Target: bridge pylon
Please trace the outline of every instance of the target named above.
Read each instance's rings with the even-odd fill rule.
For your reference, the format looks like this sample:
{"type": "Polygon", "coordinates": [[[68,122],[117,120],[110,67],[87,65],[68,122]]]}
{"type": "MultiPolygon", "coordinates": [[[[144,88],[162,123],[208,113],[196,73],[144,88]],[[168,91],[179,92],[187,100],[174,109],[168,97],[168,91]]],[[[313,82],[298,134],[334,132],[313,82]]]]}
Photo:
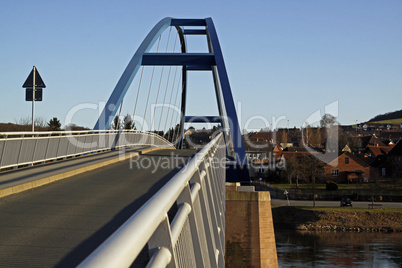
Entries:
{"type": "Polygon", "coordinates": [[[146,37],[134,55],[120,78],[104,108],[94,128],[96,130],[107,129],[111,123],[119,108],[122,103],[124,97],[141,66],[182,66],[181,83],[181,114],[179,127],[180,139],[177,145],[180,149],[183,146],[184,124],[189,122],[196,123],[220,123],[223,131],[226,147],[227,159],[228,157],[227,181],[249,181],[248,166],[246,155],[228,76],[225,65],[223,56],[218,37],[212,18],[196,19],[180,19],[167,17],[158,22],[146,37]],[[186,114],[187,77],[189,72],[204,72],[211,71],[214,84],[219,115],[213,116],[191,116],[186,114]],[[177,30],[180,42],[181,53],[149,53],[152,47],[166,29],[171,26],[177,30]],[[207,53],[189,53],[187,49],[186,37],[191,35],[200,35],[206,36],[208,51],[207,53]]]}

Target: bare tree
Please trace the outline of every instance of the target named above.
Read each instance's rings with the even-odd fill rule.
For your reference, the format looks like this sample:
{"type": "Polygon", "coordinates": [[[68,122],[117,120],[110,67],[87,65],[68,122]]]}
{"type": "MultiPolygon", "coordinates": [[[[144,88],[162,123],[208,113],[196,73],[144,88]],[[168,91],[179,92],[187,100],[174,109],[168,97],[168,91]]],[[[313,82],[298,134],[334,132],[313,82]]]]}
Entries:
{"type": "Polygon", "coordinates": [[[336,120],[336,117],[330,114],[324,114],[321,120],[320,121],[320,126],[323,128],[329,127],[334,125],[338,123],[336,120]]]}
{"type": "Polygon", "coordinates": [[[293,177],[296,179],[296,186],[298,189],[299,178],[306,183],[311,185],[313,194],[313,207],[315,207],[315,184],[317,178],[322,178],[324,170],[324,163],[320,161],[311,155],[303,155],[299,156],[294,156],[286,160],[286,168],[288,175],[290,183],[293,177]]]}

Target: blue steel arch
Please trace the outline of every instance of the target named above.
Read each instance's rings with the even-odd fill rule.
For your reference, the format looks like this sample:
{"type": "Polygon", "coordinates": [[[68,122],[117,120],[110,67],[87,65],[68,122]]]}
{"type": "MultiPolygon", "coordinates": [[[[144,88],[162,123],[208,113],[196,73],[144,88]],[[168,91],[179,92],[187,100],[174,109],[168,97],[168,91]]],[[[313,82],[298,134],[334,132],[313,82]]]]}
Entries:
{"type": "Polygon", "coordinates": [[[235,157],[235,164],[231,169],[235,166],[236,172],[230,174],[228,180],[233,181],[249,180],[246,156],[229,81],[217,33],[212,18],[198,19],[178,19],[167,17],[158,22],[145,38],[127,66],[115,87],[93,129],[98,130],[107,129],[111,123],[124,97],[134,78],[141,66],[153,65],[182,66],[182,91],[180,132],[182,137],[183,135],[185,122],[220,122],[224,128],[226,121],[229,125],[230,135],[225,135],[225,141],[231,140],[235,157]],[[187,71],[204,71],[206,70],[212,71],[214,80],[219,112],[219,117],[205,117],[185,116],[187,84],[187,71]],[[169,26],[175,26],[179,35],[181,46],[181,53],[148,53],[159,37],[169,26]],[[185,35],[207,35],[209,53],[187,53],[186,46],[185,35]],[[202,29],[183,29],[184,26],[204,26],[206,30],[202,29]]]}

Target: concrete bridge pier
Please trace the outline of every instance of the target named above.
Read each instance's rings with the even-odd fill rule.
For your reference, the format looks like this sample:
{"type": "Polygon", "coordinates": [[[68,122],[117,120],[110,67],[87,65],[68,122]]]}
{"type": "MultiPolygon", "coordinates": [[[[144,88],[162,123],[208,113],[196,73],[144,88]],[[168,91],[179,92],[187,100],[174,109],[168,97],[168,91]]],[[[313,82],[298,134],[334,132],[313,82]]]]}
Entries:
{"type": "Polygon", "coordinates": [[[254,186],[240,186],[240,183],[226,183],[225,233],[226,246],[225,255],[225,259],[226,267],[278,267],[277,255],[271,205],[270,192],[258,192],[254,191],[254,186]]]}

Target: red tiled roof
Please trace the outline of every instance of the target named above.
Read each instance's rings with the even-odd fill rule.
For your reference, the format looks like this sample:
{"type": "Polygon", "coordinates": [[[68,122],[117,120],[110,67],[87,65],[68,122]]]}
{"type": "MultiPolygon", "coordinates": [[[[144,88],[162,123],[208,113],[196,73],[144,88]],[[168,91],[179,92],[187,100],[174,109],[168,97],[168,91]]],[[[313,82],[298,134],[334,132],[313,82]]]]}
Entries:
{"type": "Polygon", "coordinates": [[[368,145],[366,150],[369,151],[371,151],[374,156],[389,154],[387,153],[394,147],[388,146],[374,146],[368,145]]]}

